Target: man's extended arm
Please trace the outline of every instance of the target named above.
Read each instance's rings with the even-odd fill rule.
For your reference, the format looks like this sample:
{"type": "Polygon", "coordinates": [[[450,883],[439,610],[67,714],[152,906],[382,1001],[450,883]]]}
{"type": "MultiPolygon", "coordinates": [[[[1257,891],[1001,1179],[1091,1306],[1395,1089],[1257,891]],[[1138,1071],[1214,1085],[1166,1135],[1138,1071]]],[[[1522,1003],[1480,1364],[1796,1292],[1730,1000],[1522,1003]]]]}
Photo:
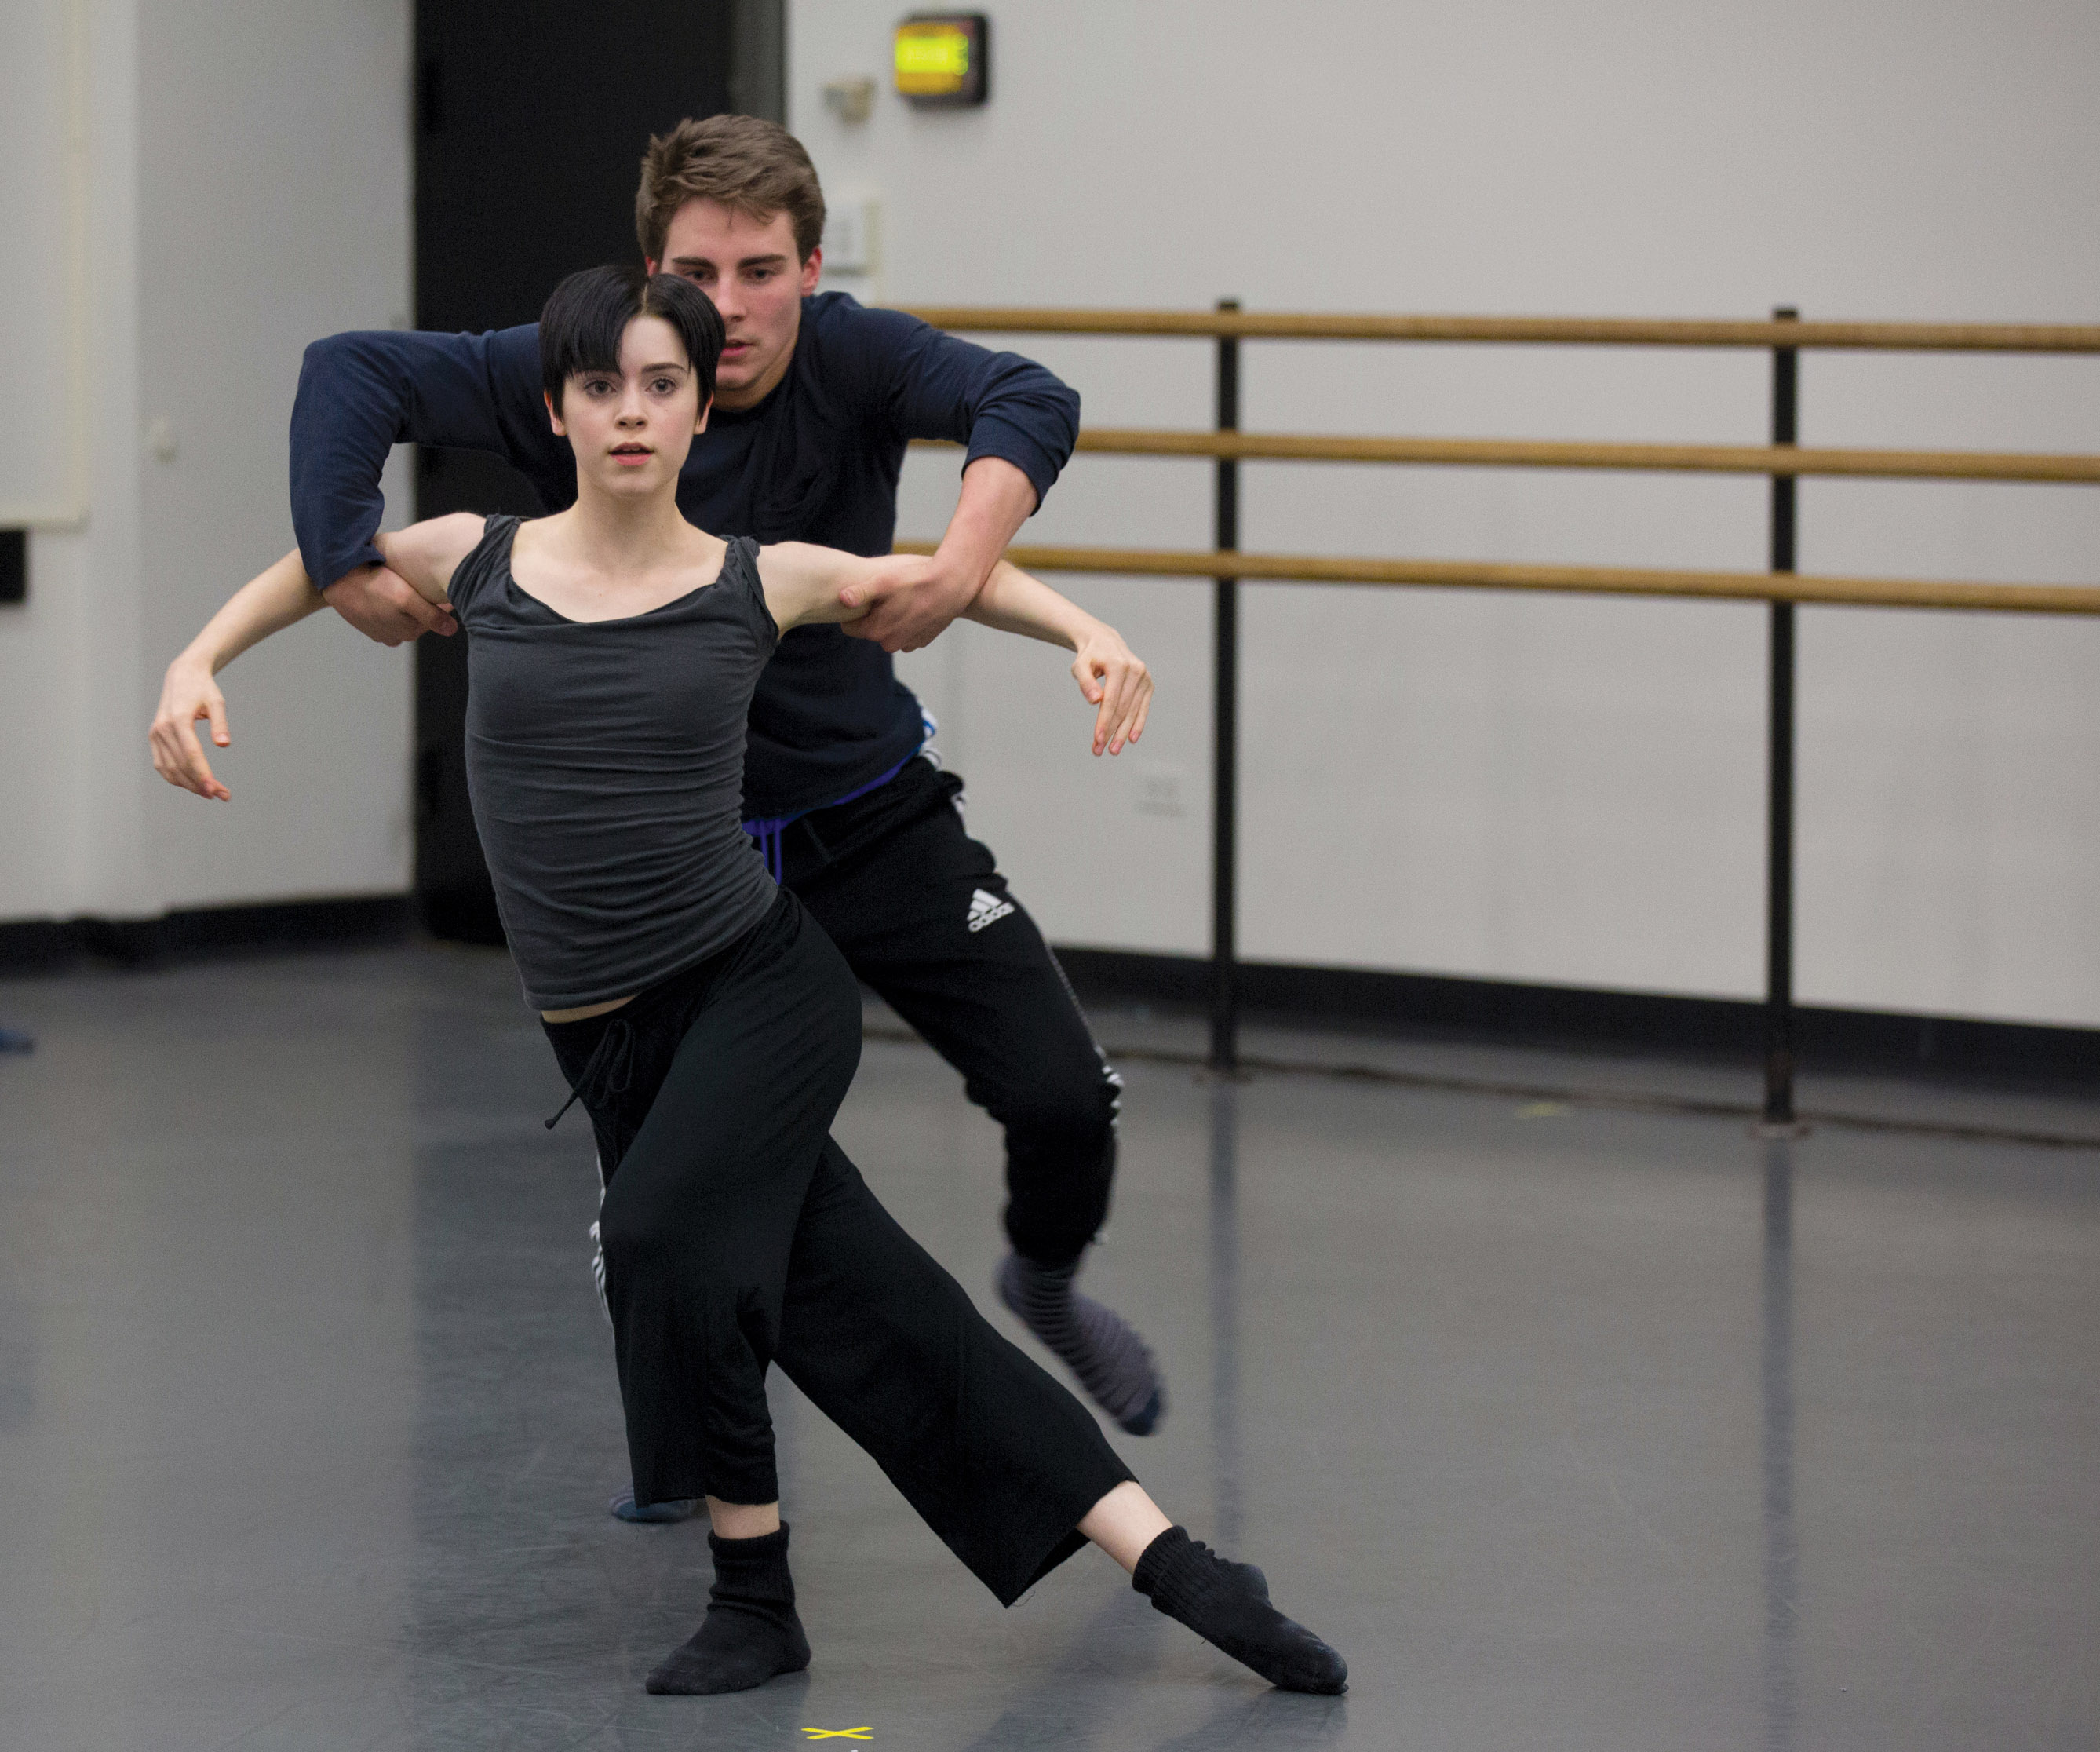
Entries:
{"type": "Polygon", "coordinates": [[[970,605],[1006,547],[1038,505],[1070,455],[1079,426],[1079,395],[1039,364],[1011,353],[997,353],[957,340],[894,311],[858,313],[885,355],[886,380],[880,386],[889,422],[905,438],[945,438],[966,445],[960,497],[937,554],[896,577],[853,633],[896,651],[923,647],[970,605]]]}
{"type": "Polygon", "coordinates": [[[294,524],[305,565],[330,604],[367,636],[391,646],[430,629],[451,633],[455,624],[386,567],[374,541],[383,508],[380,477],[393,444],[407,442],[485,452],[503,457],[543,491],[560,490],[567,478],[567,449],[553,435],[540,405],[536,328],[526,327],[475,335],[375,330],[340,334],[313,344],[307,351],[291,424],[291,488],[294,524]]]}

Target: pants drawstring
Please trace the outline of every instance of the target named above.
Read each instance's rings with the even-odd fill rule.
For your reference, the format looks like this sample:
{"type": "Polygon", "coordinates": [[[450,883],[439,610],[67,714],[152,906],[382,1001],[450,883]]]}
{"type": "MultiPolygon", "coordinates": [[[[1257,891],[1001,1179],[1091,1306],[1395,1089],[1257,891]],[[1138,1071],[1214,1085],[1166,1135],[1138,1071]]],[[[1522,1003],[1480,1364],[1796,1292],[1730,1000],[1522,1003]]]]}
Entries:
{"type": "Polygon", "coordinates": [[[626,1092],[631,1081],[635,1035],[632,1023],[624,1017],[616,1017],[601,1037],[572,1087],[571,1096],[554,1114],[543,1123],[551,1131],[576,1102],[589,1092],[594,1095],[616,1095],[626,1092]]]}

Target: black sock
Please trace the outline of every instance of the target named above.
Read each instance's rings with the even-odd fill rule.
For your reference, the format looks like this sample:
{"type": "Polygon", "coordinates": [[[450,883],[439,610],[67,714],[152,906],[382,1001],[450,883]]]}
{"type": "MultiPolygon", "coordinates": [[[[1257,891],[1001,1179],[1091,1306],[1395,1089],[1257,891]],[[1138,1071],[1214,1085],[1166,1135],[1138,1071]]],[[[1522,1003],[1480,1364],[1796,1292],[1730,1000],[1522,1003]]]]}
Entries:
{"type": "Polygon", "coordinates": [[[707,1613],[699,1631],[647,1675],[646,1688],[651,1694],[704,1695],[739,1691],[758,1686],[777,1675],[801,1670],[810,1664],[810,1648],[796,1613],[787,1555],[789,1529],[784,1523],[775,1534],[729,1541],[708,1534],[716,1574],[707,1613]]]}
{"type": "Polygon", "coordinates": [[[1149,1597],[1155,1609],[1172,1617],[1280,1688],[1337,1695],[1347,1688],[1348,1667],[1341,1656],[1303,1626],[1284,1617],[1269,1603],[1266,1579],[1255,1566],[1227,1562],[1176,1525],[1158,1536],[1141,1555],[1132,1578],[1135,1589],[1149,1597]]]}

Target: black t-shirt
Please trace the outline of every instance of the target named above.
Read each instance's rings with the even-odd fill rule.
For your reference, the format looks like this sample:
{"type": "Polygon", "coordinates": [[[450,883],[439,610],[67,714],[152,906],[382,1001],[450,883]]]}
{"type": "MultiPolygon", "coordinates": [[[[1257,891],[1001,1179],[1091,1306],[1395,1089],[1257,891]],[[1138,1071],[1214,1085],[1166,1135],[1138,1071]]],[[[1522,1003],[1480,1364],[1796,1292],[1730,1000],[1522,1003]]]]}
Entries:
{"type": "MultiPolygon", "coordinates": [[[[680,508],[697,525],[720,535],[810,541],[871,556],[889,552],[894,536],[896,490],[905,447],[911,438],[943,438],[967,444],[964,464],[990,454],[1014,463],[1044,494],[1069,456],[1078,427],[1079,396],[1032,360],[960,342],[899,312],[866,309],[841,293],[805,299],[800,335],[787,377],[757,408],[715,413],[690,453],[680,481],[680,508]]],[[[574,501],[574,461],[567,441],[553,435],[541,400],[536,326],[474,336],[383,331],[338,335],[308,348],[292,421],[292,497],[295,525],[308,575],[324,585],[380,558],[371,541],[382,510],[378,479],[391,445],[404,441],[495,452],[523,471],[550,511],[574,501]]],[[[920,708],[880,647],[825,625],[791,633],[761,678],[752,707],[742,808],[750,819],[789,816],[844,797],[909,757],[922,737],[920,708]]]]}
{"type": "Polygon", "coordinates": [[[450,596],[470,642],[465,754],[474,810],[508,940],[532,1008],[566,1009],[630,995],[726,947],[765,916],[778,890],[738,819],[746,709],[779,636],[757,575],[755,543],[733,540],[717,580],[645,614],[589,623],[571,620],[518,586],[510,563],[518,519],[496,515],[453,576],[450,596]]]}

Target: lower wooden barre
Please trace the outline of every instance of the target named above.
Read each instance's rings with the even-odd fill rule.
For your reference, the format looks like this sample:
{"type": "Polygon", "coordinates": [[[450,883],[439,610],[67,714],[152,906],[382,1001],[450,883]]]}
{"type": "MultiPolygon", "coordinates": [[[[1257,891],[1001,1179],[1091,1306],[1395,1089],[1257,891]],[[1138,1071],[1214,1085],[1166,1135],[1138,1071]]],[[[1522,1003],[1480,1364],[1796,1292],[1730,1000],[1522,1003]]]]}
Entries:
{"type": "MultiPolygon", "coordinates": [[[[2069,615],[2100,615],[2100,587],[1825,576],[1807,575],[1535,565],[1447,560],[1388,560],[1253,554],[1064,546],[1027,546],[1009,549],[1006,558],[1026,571],[1379,586],[1508,589],[1544,592],[2069,615]]],[[[901,542],[895,551],[924,555],[935,552],[932,543],[901,542]]]]}

